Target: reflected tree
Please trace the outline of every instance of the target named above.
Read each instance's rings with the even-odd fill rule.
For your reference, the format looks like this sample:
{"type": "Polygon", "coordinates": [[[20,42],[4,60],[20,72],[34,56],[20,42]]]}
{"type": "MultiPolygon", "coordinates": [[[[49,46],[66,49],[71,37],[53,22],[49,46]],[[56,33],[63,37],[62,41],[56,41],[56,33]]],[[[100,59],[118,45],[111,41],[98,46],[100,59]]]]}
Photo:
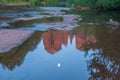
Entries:
{"type": "Polygon", "coordinates": [[[97,33],[98,38],[97,39],[99,40],[96,45],[97,50],[93,50],[92,53],[88,51],[87,55],[88,59],[87,62],[88,68],[89,73],[90,71],[91,78],[90,76],[89,80],[119,80],[120,72],[120,48],[119,50],[120,46],[120,42],[119,44],[120,38],[119,39],[120,33],[120,29],[115,30],[111,32],[110,31],[111,29],[110,28],[106,28],[106,30],[98,30],[98,33],[102,33],[98,35],[97,33]]]}
{"type": "Polygon", "coordinates": [[[33,51],[37,46],[38,42],[39,43],[41,39],[41,32],[36,32],[35,34],[20,46],[12,49],[11,51],[4,53],[0,54],[0,64],[2,64],[3,68],[6,69],[7,68],[12,71],[16,66],[20,66],[23,62],[25,58],[25,57],[29,51],[33,51]]]}

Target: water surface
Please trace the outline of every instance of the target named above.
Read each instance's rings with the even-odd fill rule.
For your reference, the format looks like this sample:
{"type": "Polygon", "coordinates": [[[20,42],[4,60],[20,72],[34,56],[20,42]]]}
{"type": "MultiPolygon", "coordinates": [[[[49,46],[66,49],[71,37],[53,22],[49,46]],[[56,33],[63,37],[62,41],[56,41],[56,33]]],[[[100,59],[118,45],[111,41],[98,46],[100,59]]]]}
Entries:
{"type": "MultiPolygon", "coordinates": [[[[119,80],[120,72],[120,48],[120,36],[120,28],[112,27],[108,26],[103,23],[108,20],[110,18],[115,19],[119,21],[119,16],[115,14],[117,17],[110,15],[112,16],[107,16],[108,14],[104,13],[107,17],[103,17],[106,18],[101,20],[102,15],[100,14],[95,15],[87,17],[90,15],[90,12],[84,12],[79,11],[73,14],[81,14],[82,16],[82,21],[79,21],[79,26],[70,30],[53,30],[49,29],[43,30],[42,29],[35,31],[35,32],[31,38],[30,38],[20,46],[15,48],[8,52],[0,54],[0,80],[119,80]]],[[[33,28],[36,28],[33,26],[31,28],[23,26],[20,28],[24,28],[26,30],[34,30],[33,28]]],[[[35,21],[32,23],[41,23],[35,21]]],[[[19,29],[18,27],[14,29],[19,29]]]]}

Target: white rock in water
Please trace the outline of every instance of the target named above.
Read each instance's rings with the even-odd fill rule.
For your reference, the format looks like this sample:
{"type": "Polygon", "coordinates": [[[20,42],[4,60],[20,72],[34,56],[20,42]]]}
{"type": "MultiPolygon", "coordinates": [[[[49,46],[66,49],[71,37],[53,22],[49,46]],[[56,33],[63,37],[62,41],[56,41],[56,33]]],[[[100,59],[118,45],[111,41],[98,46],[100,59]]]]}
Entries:
{"type": "Polygon", "coordinates": [[[81,18],[77,19],[80,21],[83,19],[81,18]]]}
{"type": "Polygon", "coordinates": [[[110,18],[108,22],[105,23],[112,26],[120,26],[120,23],[116,21],[114,21],[111,19],[110,18]]]}
{"type": "Polygon", "coordinates": [[[10,26],[10,25],[6,23],[2,23],[0,26],[2,27],[6,27],[10,26]]]}

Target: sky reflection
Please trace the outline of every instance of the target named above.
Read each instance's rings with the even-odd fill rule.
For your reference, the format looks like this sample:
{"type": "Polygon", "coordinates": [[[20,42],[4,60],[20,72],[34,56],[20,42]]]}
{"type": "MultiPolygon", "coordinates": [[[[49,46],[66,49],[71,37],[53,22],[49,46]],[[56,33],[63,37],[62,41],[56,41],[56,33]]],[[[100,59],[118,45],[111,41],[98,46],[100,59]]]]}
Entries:
{"type": "Polygon", "coordinates": [[[98,27],[92,27],[92,29],[89,27],[81,27],[71,31],[57,31],[49,30],[45,32],[37,32],[27,41],[21,46],[18,47],[14,49],[9,52],[2,54],[0,54],[0,75],[0,80],[41,80],[51,80],[49,79],[56,80],[75,80],[102,79],[100,80],[109,79],[107,80],[112,79],[114,80],[119,78],[119,69],[120,63],[119,56],[120,58],[119,51],[120,53],[119,46],[119,42],[120,38],[118,37],[120,34],[119,35],[119,30],[116,30],[110,33],[111,29],[105,28],[103,26],[104,30],[98,27]],[[100,33],[102,34],[97,34],[100,33]]]}
{"type": "MultiPolygon", "coordinates": [[[[27,54],[24,60],[24,61],[21,66],[17,67],[17,66],[11,71],[8,70],[10,69],[3,69],[1,65],[0,69],[2,70],[0,73],[2,74],[0,77],[1,80],[10,80],[10,77],[12,77],[12,79],[11,80],[23,80],[30,79],[41,80],[39,79],[46,80],[50,79],[55,80],[78,80],[82,79],[86,80],[87,79],[89,75],[87,71],[87,65],[85,64],[84,51],[80,51],[76,49],[76,36],[73,35],[72,41],[70,38],[71,34],[71,32],[67,31],[51,31],[51,30],[47,32],[44,32],[41,36],[42,39],[41,40],[33,51],[26,52],[28,53],[27,54]],[[55,55],[50,55],[53,54],[55,55]],[[58,36],[59,35],[61,36],[58,36]]],[[[79,44],[78,42],[77,44],[79,44]]]]}

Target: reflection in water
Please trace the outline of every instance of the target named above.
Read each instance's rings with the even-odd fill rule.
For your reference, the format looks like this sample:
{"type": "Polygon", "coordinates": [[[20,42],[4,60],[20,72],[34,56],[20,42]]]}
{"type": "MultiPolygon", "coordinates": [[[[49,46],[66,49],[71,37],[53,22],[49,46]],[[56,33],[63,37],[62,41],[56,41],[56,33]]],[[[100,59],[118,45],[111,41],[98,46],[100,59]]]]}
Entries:
{"type": "Polygon", "coordinates": [[[62,43],[63,44],[67,46],[69,33],[68,31],[50,31],[52,30],[48,31],[42,34],[43,39],[45,48],[47,52],[48,51],[50,53],[54,53],[60,50],[61,50],[62,43]]]}
{"type": "Polygon", "coordinates": [[[7,67],[9,70],[13,70],[16,66],[20,66],[23,62],[26,55],[28,51],[31,51],[35,49],[41,38],[41,33],[36,32],[31,38],[26,41],[23,45],[16,48],[14,48],[10,51],[3,54],[0,54],[0,63],[4,64],[3,65],[3,68],[7,67]]]}
{"type": "Polygon", "coordinates": [[[57,67],[60,68],[61,66],[60,62],[59,64],[58,62],[57,67]]]}
{"type": "Polygon", "coordinates": [[[76,43],[76,48],[80,50],[80,51],[85,49],[85,46],[87,46],[94,43],[95,45],[96,41],[96,40],[94,36],[92,35],[90,35],[84,36],[82,32],[73,33],[72,31],[54,31],[50,30],[48,31],[43,33],[42,35],[44,44],[46,51],[48,51],[50,53],[54,53],[62,49],[61,48],[61,47],[63,43],[66,47],[68,43],[68,39],[70,38],[70,41],[72,45],[73,36],[74,37],[75,35],[76,43]]]}
{"type": "Polygon", "coordinates": [[[97,45],[96,48],[98,48],[98,51],[96,51],[93,53],[86,54],[89,55],[86,57],[89,57],[88,61],[87,65],[88,63],[88,69],[91,75],[91,79],[96,80],[119,80],[120,72],[120,41],[119,43],[120,39],[120,29],[117,29],[111,32],[110,33],[111,29],[110,30],[107,28],[105,29],[104,27],[104,30],[100,31],[102,30],[97,30],[99,31],[97,32],[102,34],[97,34],[98,38],[99,41],[95,44],[97,45]]]}
{"type": "MultiPolygon", "coordinates": [[[[82,26],[71,31],[57,31],[49,30],[45,32],[37,32],[26,42],[21,46],[17,48],[15,48],[9,52],[2,54],[0,54],[0,62],[3,66],[9,68],[7,69],[13,70],[16,66],[20,66],[23,62],[26,55],[29,51],[33,51],[37,48],[42,49],[38,47],[37,46],[43,42],[43,44],[44,48],[48,53],[53,54],[54,54],[61,51],[66,47],[67,47],[71,46],[67,43],[71,42],[70,43],[72,46],[74,42],[75,44],[75,51],[84,51],[85,55],[84,57],[87,62],[86,62],[88,70],[88,71],[90,75],[89,79],[96,80],[119,80],[120,72],[120,51],[119,47],[120,49],[120,30],[119,28],[111,32],[111,28],[105,27],[99,27],[97,24],[97,27],[85,27],[85,24],[83,28],[82,26]],[[41,42],[39,41],[42,40],[41,42]],[[65,47],[62,46],[64,45],[65,47]]],[[[61,63],[57,63],[57,67],[61,67],[62,69],[61,63]]],[[[69,51],[66,52],[69,53],[69,51]]],[[[64,53],[63,51],[62,53],[64,53]]],[[[81,55],[80,53],[79,55],[81,55]]],[[[55,59],[56,61],[56,58],[55,59]]]]}
{"type": "Polygon", "coordinates": [[[80,51],[83,50],[87,50],[85,49],[88,45],[93,44],[97,43],[96,42],[96,40],[94,36],[92,35],[88,36],[90,35],[84,36],[83,33],[78,31],[75,33],[72,31],[57,31],[49,30],[49,31],[41,33],[42,32],[37,32],[27,41],[21,46],[16,48],[14,48],[10,51],[3,54],[0,54],[0,63],[2,63],[4,67],[6,67],[11,70],[12,70],[16,67],[14,66],[20,66],[23,62],[24,58],[28,52],[33,50],[37,48],[36,47],[40,41],[41,37],[43,40],[44,45],[43,45],[46,51],[51,54],[55,53],[61,50],[62,48],[62,43],[65,46],[67,46],[69,38],[72,45],[73,39],[74,37],[76,40],[76,49],[79,49],[80,51]]]}
{"type": "Polygon", "coordinates": [[[80,50],[81,51],[87,49],[85,48],[91,44],[95,44],[96,43],[96,39],[93,35],[89,35],[85,37],[86,36],[82,36],[84,35],[80,32],[76,34],[76,48],[80,50]]]}
{"type": "MultiPolygon", "coordinates": [[[[80,27],[73,29],[75,30],[69,31],[57,31],[49,30],[45,32],[37,32],[22,45],[16,48],[15,48],[8,52],[1,54],[0,55],[0,80],[89,80],[119,80],[120,74],[120,28],[111,28],[107,27],[100,23],[105,23],[110,19],[112,19],[120,22],[120,15],[119,17],[120,12],[111,12],[107,11],[103,12],[91,11],[76,11],[70,10],[72,11],[66,11],[66,13],[72,13],[81,15],[82,19],[79,23],[80,27]],[[45,54],[48,53],[50,54],[45,54]],[[83,53],[85,54],[80,54],[83,53]],[[50,55],[53,54],[55,55],[50,55]]],[[[0,21],[1,23],[10,21],[14,19],[15,18],[22,17],[26,17],[40,15],[44,14],[45,13],[40,14],[40,13],[42,11],[33,8],[29,8],[19,7],[20,8],[16,7],[12,7],[12,11],[9,7],[4,7],[6,8],[1,8],[0,13],[0,21]]],[[[23,27],[33,31],[33,28],[37,29],[36,30],[45,28],[46,29],[44,26],[40,29],[39,27],[34,27],[33,23],[51,22],[52,20],[52,22],[57,20],[58,22],[62,20],[59,16],[54,18],[47,18],[40,20],[34,20],[26,22],[22,22],[10,23],[10,25],[16,27],[14,28],[23,27]],[[31,25],[32,29],[29,28],[31,25]]],[[[67,20],[69,20],[68,17],[67,20]]]]}

